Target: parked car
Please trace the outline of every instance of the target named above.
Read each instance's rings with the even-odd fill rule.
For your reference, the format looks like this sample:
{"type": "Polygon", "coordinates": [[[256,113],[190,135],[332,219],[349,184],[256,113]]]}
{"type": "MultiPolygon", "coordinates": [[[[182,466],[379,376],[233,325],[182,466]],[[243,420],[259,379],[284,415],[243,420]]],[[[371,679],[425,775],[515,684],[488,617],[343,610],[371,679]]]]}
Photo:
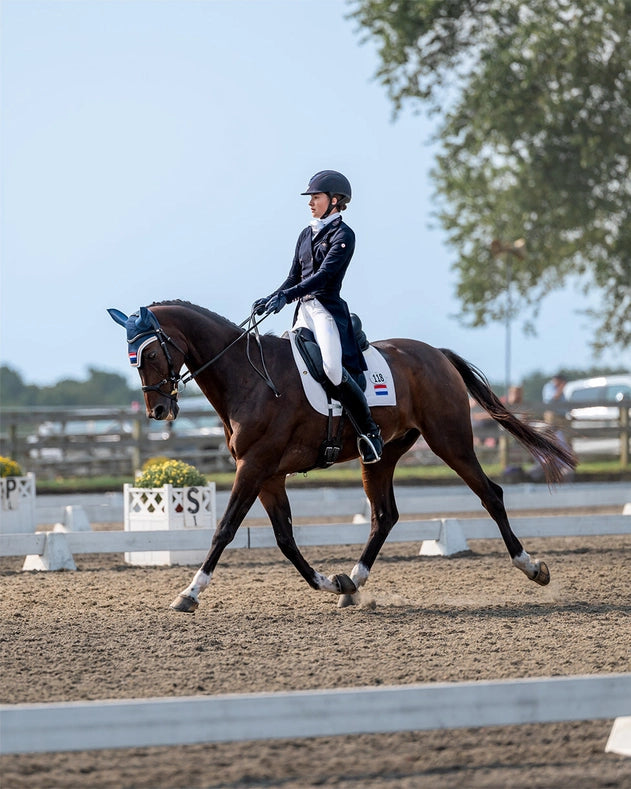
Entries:
{"type": "Polygon", "coordinates": [[[179,415],[176,420],[170,422],[152,421],[147,423],[147,436],[150,441],[168,440],[174,436],[181,438],[202,438],[206,436],[224,436],[224,430],[217,417],[190,417],[179,415]]]}
{"type": "Polygon", "coordinates": [[[631,374],[621,374],[583,379],[567,382],[564,388],[564,396],[571,408],[567,415],[573,420],[583,420],[607,422],[617,421],[619,417],[619,405],[626,402],[631,408],[631,374]],[[585,407],[579,407],[580,403],[585,403],[585,407]],[[611,407],[603,403],[612,403],[611,407]]]}

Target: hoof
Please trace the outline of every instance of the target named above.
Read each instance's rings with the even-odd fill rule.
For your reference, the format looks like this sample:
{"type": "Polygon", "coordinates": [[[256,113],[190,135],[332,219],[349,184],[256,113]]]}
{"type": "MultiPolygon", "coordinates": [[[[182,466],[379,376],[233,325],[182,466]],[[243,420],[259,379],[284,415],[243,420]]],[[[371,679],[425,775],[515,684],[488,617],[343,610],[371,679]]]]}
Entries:
{"type": "Polygon", "coordinates": [[[355,584],[347,574],[337,574],[329,577],[329,580],[336,584],[338,590],[338,594],[342,595],[353,594],[357,592],[357,588],[355,584]]]}
{"type": "Polygon", "coordinates": [[[548,567],[545,562],[539,560],[538,565],[538,570],[536,574],[532,580],[536,583],[543,586],[547,585],[550,581],[550,573],[548,567]]]}
{"type": "Polygon", "coordinates": [[[350,606],[354,606],[356,603],[355,599],[355,595],[349,594],[343,594],[338,597],[337,608],[345,608],[350,606]]]}
{"type": "Polygon", "coordinates": [[[198,607],[198,602],[194,598],[180,594],[170,605],[170,608],[178,612],[193,613],[198,607]]]}

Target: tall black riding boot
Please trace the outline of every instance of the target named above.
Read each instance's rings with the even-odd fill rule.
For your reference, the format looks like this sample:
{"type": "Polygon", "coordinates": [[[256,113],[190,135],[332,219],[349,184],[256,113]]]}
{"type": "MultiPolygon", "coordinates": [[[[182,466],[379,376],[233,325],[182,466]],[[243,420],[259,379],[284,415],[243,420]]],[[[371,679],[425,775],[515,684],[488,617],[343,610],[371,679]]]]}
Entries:
{"type": "Polygon", "coordinates": [[[350,420],[358,433],[357,445],[362,460],[364,464],[374,463],[380,460],[383,448],[383,443],[380,430],[373,419],[364,394],[359,386],[349,374],[344,369],[341,383],[337,386],[329,388],[331,395],[337,399],[347,411],[350,420]]]}

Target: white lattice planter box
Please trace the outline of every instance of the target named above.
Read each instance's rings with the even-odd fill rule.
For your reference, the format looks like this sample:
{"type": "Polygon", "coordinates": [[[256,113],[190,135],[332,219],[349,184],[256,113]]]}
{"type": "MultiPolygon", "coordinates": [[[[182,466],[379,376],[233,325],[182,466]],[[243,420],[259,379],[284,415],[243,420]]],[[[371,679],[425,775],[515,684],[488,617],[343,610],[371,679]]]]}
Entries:
{"type": "Polygon", "coordinates": [[[0,533],[4,534],[27,533],[34,533],[36,529],[36,511],[35,507],[36,485],[36,479],[34,474],[30,473],[25,476],[17,476],[0,478],[0,533]]]}
{"type": "MultiPolygon", "coordinates": [[[[158,488],[138,488],[128,484],[124,485],[124,530],[129,531],[176,530],[189,529],[214,529],[216,525],[216,484],[212,482],[205,486],[177,487],[168,484],[158,488]]],[[[201,551],[179,551],[175,550],[161,551],[125,552],[125,561],[130,564],[141,565],[201,564],[207,553],[207,549],[201,551]]]]}

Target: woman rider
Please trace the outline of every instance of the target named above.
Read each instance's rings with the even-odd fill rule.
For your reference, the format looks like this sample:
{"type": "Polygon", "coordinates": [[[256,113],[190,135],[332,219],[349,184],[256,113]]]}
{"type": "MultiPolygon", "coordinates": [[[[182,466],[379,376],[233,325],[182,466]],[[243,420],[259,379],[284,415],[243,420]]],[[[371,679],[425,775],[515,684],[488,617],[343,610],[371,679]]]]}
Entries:
{"type": "Polygon", "coordinates": [[[373,463],[380,460],[383,446],[380,430],[373,420],[363,391],[355,379],[367,368],[355,337],[347,304],[340,296],[342,282],[355,248],[355,235],[351,228],[342,221],[341,212],[345,210],[351,198],[351,185],[345,176],[335,170],[323,170],[312,177],[304,194],[310,196],[309,205],[313,218],[309,226],[300,233],[289,275],[279,288],[267,297],[259,299],[252,306],[256,314],[277,313],[289,302],[298,301],[293,328],[306,327],[312,331],[322,353],[324,371],[331,384],[326,390],[345,407],[358,431],[358,447],[363,463],[373,463]]]}

